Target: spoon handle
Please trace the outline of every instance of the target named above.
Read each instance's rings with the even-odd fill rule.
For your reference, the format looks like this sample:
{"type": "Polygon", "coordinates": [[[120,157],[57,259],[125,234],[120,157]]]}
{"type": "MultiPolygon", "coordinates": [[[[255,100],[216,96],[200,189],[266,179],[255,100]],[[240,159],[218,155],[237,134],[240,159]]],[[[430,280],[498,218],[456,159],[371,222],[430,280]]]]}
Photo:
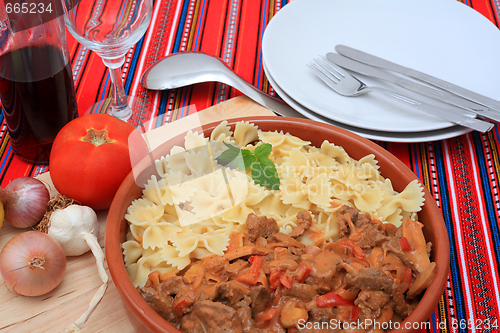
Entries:
{"type": "Polygon", "coordinates": [[[306,119],[306,117],[285,103],[265,93],[252,85],[239,76],[235,73],[231,71],[232,75],[232,80],[228,80],[224,83],[229,85],[238,90],[259,104],[271,110],[275,113],[281,116],[299,118],[306,119]]]}

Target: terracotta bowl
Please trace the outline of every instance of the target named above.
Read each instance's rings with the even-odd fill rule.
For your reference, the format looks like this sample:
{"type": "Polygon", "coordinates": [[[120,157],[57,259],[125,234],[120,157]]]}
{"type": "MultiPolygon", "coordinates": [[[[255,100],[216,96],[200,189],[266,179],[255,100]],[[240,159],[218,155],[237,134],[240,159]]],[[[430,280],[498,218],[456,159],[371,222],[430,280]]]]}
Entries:
{"type": "MultiPolygon", "coordinates": [[[[135,317],[136,331],[165,332],[176,333],[180,332],[153,310],[142,298],[133,285],[127,274],[123,261],[121,243],[124,242],[128,226],[124,217],[127,209],[133,200],[141,196],[141,189],[135,183],[133,174],[131,172],[121,185],[111,205],[107,220],[105,248],[108,266],[114,283],[131,315],[135,317]]],[[[229,124],[233,126],[238,121],[244,120],[253,122],[262,130],[267,131],[282,130],[305,140],[311,141],[313,145],[319,147],[325,139],[332,143],[343,147],[352,158],[359,159],[368,154],[374,153],[379,163],[381,173],[385,178],[390,178],[395,190],[399,192],[403,190],[408,183],[417,178],[415,174],[394,156],[376,144],[368,140],[342,129],[329,125],[308,120],[280,117],[254,117],[233,119],[229,120],[229,124]]],[[[427,321],[442,295],[449,269],[450,247],[446,228],[440,211],[430,193],[425,189],[425,204],[419,215],[419,219],[424,225],[424,233],[427,240],[433,243],[431,258],[437,265],[437,275],[423,295],[421,300],[415,310],[404,321],[399,329],[395,329],[390,332],[417,332],[418,323],[427,321]]],[[[153,152],[155,159],[166,155],[174,145],[183,146],[184,142],[184,135],[180,135],[160,146],[153,152]]],[[[213,123],[203,127],[205,136],[209,136],[218,123],[213,123]]]]}

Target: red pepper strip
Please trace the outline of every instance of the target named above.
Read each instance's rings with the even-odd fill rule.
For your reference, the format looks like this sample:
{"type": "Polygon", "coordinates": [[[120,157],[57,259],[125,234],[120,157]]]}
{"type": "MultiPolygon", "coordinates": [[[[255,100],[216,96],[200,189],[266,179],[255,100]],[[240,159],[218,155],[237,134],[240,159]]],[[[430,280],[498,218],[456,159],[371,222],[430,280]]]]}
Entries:
{"type": "Polygon", "coordinates": [[[411,284],[412,274],[412,269],[408,267],[405,267],[404,278],[404,279],[401,284],[401,290],[403,293],[407,291],[411,284]]]}
{"type": "Polygon", "coordinates": [[[269,279],[272,290],[278,288],[281,284],[280,280],[282,273],[282,271],[278,269],[274,269],[276,270],[271,271],[269,279]]]}
{"type": "Polygon", "coordinates": [[[187,298],[185,298],[175,305],[173,309],[175,313],[179,316],[182,316],[184,313],[184,309],[188,308],[191,304],[191,300],[187,298]]]}
{"type": "Polygon", "coordinates": [[[356,305],[354,305],[351,312],[351,321],[356,321],[359,317],[360,312],[360,308],[356,305]]]}
{"type": "Polygon", "coordinates": [[[349,249],[353,252],[354,256],[358,258],[365,258],[365,254],[361,247],[351,242],[345,241],[340,243],[342,244],[341,245],[349,249]]]}
{"type": "Polygon", "coordinates": [[[306,263],[302,262],[301,262],[300,266],[297,269],[294,274],[296,279],[299,283],[303,283],[309,275],[311,271],[311,269],[306,263]]]}
{"type": "Polygon", "coordinates": [[[285,288],[290,289],[292,288],[293,283],[293,279],[291,275],[287,270],[285,273],[281,275],[280,280],[281,283],[285,288]]]}
{"type": "Polygon", "coordinates": [[[330,293],[322,295],[316,298],[316,304],[321,308],[331,307],[338,306],[354,306],[354,301],[345,299],[336,293],[334,292],[330,292],[330,293]]]}
{"type": "Polygon", "coordinates": [[[400,245],[402,250],[405,251],[411,251],[412,249],[410,244],[407,238],[403,236],[400,239],[400,245]]]}
{"type": "Polygon", "coordinates": [[[260,274],[260,270],[264,259],[260,256],[253,256],[249,258],[249,260],[251,262],[251,266],[246,270],[239,275],[236,280],[247,284],[254,285],[257,283],[258,278],[260,274]]]}
{"type": "Polygon", "coordinates": [[[263,323],[270,320],[275,316],[277,312],[275,308],[270,308],[270,309],[263,311],[259,313],[254,316],[254,319],[256,323],[263,323]]]}

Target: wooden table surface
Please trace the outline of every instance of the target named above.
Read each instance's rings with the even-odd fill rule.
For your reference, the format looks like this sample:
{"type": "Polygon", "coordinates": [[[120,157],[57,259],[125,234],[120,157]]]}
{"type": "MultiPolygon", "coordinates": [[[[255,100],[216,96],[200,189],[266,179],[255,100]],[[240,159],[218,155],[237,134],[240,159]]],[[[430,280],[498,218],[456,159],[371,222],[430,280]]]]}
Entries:
{"type": "MultiPolygon", "coordinates": [[[[85,254],[77,257],[68,257],[66,274],[60,285],[51,292],[45,295],[36,297],[27,297],[14,294],[8,290],[0,277],[0,333],[10,332],[17,333],[61,332],[81,316],[87,309],[91,299],[102,282],[98,274],[94,257],[90,251],[85,254]]],[[[170,138],[193,127],[193,124],[205,124],[226,119],[249,116],[274,115],[271,111],[255,103],[246,97],[240,96],[214,106],[151,131],[147,135],[151,150],[170,138]]],[[[131,333],[136,331],[129,318],[114,283],[110,280],[106,292],[102,300],[83,328],[81,333],[90,332],[110,332],[131,333]]],[[[13,228],[5,222],[0,231],[0,250],[12,237],[25,230],[13,228]]],[[[105,228],[107,211],[96,212],[100,223],[99,242],[104,251],[105,228]]],[[[51,183],[49,172],[37,177],[43,180],[50,186],[51,195],[57,194],[51,183]]],[[[109,273],[105,262],[105,267],[109,277],[109,273]]]]}

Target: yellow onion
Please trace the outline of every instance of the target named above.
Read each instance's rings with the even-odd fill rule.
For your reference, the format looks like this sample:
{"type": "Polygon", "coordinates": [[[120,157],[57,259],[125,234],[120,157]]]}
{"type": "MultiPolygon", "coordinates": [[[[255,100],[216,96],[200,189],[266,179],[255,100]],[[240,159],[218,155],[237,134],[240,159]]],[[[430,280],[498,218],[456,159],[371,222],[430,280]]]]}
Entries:
{"type": "Polygon", "coordinates": [[[28,296],[37,296],[45,294],[49,292],[59,285],[62,280],[66,270],[66,257],[61,245],[50,236],[38,231],[29,231],[18,234],[8,241],[0,253],[0,272],[7,286],[15,292],[21,295],[28,296]]]}

